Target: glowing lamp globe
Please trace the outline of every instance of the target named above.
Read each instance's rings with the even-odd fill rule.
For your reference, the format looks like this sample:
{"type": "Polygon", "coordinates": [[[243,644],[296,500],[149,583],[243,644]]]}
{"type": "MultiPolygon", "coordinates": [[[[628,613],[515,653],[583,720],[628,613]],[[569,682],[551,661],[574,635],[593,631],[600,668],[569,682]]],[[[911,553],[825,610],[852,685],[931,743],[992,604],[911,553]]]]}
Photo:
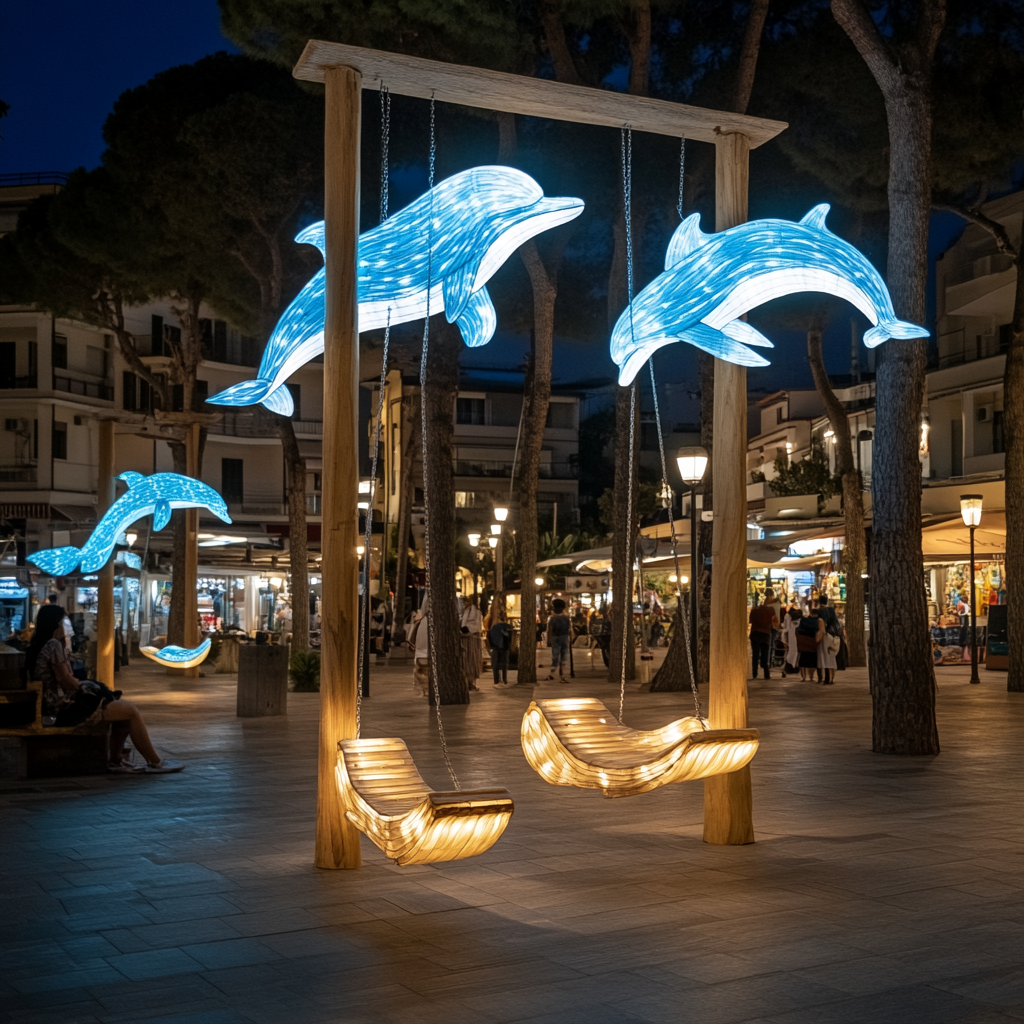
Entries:
{"type": "Polygon", "coordinates": [[[706,450],[699,446],[684,446],[677,451],[677,463],[681,479],[690,485],[694,485],[702,480],[705,473],[708,461],[708,455],[706,450]]]}
{"type": "Polygon", "coordinates": [[[498,538],[496,536],[492,536],[488,538],[488,544],[492,549],[496,548],[498,542],[498,538]]]}
{"type": "Polygon", "coordinates": [[[476,548],[479,544],[481,537],[480,533],[472,533],[468,535],[468,541],[471,547],[476,548]]]}
{"type": "Polygon", "coordinates": [[[499,522],[495,524],[491,524],[490,529],[492,535],[496,537],[500,535],[502,528],[499,522]]]}
{"type": "Polygon", "coordinates": [[[966,527],[978,527],[981,521],[983,502],[983,496],[978,494],[967,494],[960,497],[961,516],[966,527]]]}
{"type": "Polygon", "coordinates": [[[497,506],[494,510],[495,519],[500,523],[505,522],[509,514],[509,509],[506,507],[497,506]]]}

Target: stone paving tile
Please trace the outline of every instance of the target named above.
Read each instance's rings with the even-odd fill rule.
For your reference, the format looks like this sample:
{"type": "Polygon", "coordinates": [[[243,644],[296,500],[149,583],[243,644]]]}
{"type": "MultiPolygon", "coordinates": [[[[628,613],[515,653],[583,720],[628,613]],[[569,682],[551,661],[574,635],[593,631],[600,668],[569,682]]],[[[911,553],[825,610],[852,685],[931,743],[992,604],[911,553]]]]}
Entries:
{"type": "MultiPolygon", "coordinates": [[[[1004,676],[968,688],[965,670],[941,673],[938,706],[943,755],[923,761],[870,754],[870,703],[863,671],[846,673],[834,689],[780,681],[751,684],[751,721],[763,731],[753,769],[756,846],[715,848],[701,843],[702,786],[678,785],[626,802],[546,784],[526,767],[518,743],[519,716],[533,693],[527,688],[476,695],[472,706],[443,709],[450,750],[466,786],[506,785],[516,798],[516,813],[504,838],[483,857],[443,865],[397,868],[364,841],[361,872],[323,872],[312,868],[317,695],[290,694],[288,719],[240,721],[234,717],[234,679],[179,680],[134,664],[120,682],[142,704],[161,749],[190,763],[182,776],[31,781],[0,787],[5,829],[0,830],[0,1021],[174,1024],[391,1024],[545,1024],[659,1022],[709,1024],[996,1023],[1024,1020],[1019,951],[1024,945],[1024,879],[1019,870],[1021,780],[1011,771],[1024,718],[1024,700],[1001,691],[1004,676]]],[[[402,734],[425,778],[443,783],[446,774],[427,707],[411,695],[405,671],[375,668],[364,720],[367,735],[402,734]]],[[[641,729],[686,712],[680,695],[629,692],[626,718],[641,729]]],[[[575,684],[536,695],[618,695],[597,672],[581,671],[575,684]]]]}

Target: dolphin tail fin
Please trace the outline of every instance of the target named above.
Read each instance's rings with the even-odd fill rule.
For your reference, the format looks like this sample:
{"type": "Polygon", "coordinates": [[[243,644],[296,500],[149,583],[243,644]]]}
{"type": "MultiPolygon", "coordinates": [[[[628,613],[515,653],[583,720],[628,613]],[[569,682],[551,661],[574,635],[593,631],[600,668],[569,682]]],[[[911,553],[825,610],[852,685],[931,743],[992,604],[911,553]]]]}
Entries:
{"type": "Polygon", "coordinates": [[[930,333],[927,329],[911,323],[893,318],[888,320],[880,320],[878,324],[866,332],[863,339],[865,344],[868,348],[875,348],[890,338],[899,339],[908,339],[929,337],[930,333]]]}
{"type": "Polygon", "coordinates": [[[295,409],[290,393],[286,387],[275,387],[273,381],[258,378],[250,381],[244,381],[220,392],[206,400],[210,404],[237,406],[246,406],[256,404],[262,404],[271,411],[284,415],[291,415],[295,409]]]}
{"type": "Polygon", "coordinates": [[[486,287],[481,287],[469,297],[456,320],[466,346],[472,348],[480,347],[488,343],[494,335],[497,324],[496,312],[486,287]]]}
{"type": "Polygon", "coordinates": [[[45,572],[53,576],[66,576],[79,565],[83,553],[81,549],[73,546],[66,546],[48,549],[26,556],[28,561],[32,562],[45,572]]]}
{"type": "MultiPolygon", "coordinates": [[[[697,323],[678,334],[679,339],[717,357],[738,365],[753,367],[770,365],[769,361],[729,335],[702,323],[697,323]]],[[[744,341],[749,341],[748,332],[743,332],[744,341]]],[[[730,330],[735,330],[730,323],[730,330]]]]}

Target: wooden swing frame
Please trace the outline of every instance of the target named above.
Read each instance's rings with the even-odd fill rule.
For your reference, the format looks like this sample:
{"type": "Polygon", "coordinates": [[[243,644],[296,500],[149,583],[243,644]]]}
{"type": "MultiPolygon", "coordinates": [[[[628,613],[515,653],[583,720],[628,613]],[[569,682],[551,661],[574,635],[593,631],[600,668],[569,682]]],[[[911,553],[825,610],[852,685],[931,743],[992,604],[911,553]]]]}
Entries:
{"type": "MultiPolygon", "coordinates": [[[[357,279],[360,185],[361,91],[384,83],[392,93],[529,116],[648,132],[715,144],[716,150],[716,231],[725,230],[747,220],[749,152],[788,127],[782,122],[310,39],[292,73],[296,78],[325,84],[325,262],[327,270],[324,369],[325,396],[323,426],[321,708],[315,862],[321,868],[359,868],[361,834],[347,815],[335,780],[339,740],[355,739],[358,642],[358,403],[359,367],[357,279]]],[[[746,368],[716,359],[713,468],[716,502],[713,554],[715,573],[711,614],[709,721],[714,729],[747,728],[746,641],[746,368]]],[[[718,845],[754,842],[749,766],[734,772],[705,779],[704,840],[718,845]]]]}

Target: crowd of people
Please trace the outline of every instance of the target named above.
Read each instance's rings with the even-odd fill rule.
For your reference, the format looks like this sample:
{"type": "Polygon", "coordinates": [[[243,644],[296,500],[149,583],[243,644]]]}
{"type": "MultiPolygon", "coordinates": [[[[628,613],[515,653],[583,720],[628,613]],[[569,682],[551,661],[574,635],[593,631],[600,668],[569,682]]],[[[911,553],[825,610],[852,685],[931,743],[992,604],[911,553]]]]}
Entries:
{"type": "Polygon", "coordinates": [[[773,588],[767,588],[762,603],[755,603],[749,612],[752,677],[756,679],[760,669],[765,679],[770,679],[773,661],[781,660],[781,677],[798,673],[801,679],[828,685],[835,683],[835,673],[846,668],[845,632],[826,594],[809,599],[805,607],[795,600],[788,608],[777,600],[773,588]]]}

